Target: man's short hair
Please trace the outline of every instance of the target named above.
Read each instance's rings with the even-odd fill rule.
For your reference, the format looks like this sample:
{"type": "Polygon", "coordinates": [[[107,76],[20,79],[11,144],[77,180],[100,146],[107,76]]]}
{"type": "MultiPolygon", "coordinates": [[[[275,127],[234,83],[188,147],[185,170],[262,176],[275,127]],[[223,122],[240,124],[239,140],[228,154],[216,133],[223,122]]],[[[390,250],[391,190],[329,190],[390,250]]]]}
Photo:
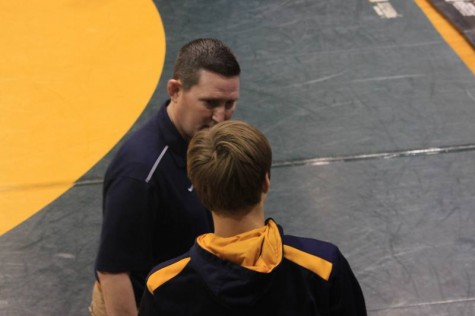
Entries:
{"type": "Polygon", "coordinates": [[[253,206],[260,202],[265,178],[270,172],[272,161],[272,153],[270,144],[264,135],[256,128],[244,122],[229,120],[220,123],[209,129],[199,131],[190,141],[187,154],[187,167],[188,175],[197,194],[202,203],[213,212],[235,214],[239,212],[246,213],[253,206]]]}
{"type": "Polygon", "coordinates": [[[240,67],[235,56],[230,49],[220,40],[208,38],[201,38],[192,41],[182,47],[179,52],[174,64],[173,75],[173,79],[180,80],[185,90],[189,89],[194,85],[198,83],[200,70],[207,70],[221,75],[227,77],[232,77],[240,75],[240,67]]]}

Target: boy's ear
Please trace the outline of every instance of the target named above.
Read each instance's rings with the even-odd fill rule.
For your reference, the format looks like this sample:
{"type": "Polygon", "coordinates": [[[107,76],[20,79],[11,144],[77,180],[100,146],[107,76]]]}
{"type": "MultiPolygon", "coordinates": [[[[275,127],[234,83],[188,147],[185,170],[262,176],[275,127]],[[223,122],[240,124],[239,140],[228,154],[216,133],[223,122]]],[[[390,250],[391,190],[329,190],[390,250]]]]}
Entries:
{"type": "Polygon", "coordinates": [[[176,102],[182,87],[181,81],[179,80],[174,79],[170,79],[167,84],[167,91],[170,98],[172,102],[176,102]]]}
{"type": "Polygon", "coordinates": [[[264,180],[264,181],[262,185],[262,189],[263,193],[268,193],[268,192],[270,188],[270,180],[269,175],[267,172],[264,180]]]}

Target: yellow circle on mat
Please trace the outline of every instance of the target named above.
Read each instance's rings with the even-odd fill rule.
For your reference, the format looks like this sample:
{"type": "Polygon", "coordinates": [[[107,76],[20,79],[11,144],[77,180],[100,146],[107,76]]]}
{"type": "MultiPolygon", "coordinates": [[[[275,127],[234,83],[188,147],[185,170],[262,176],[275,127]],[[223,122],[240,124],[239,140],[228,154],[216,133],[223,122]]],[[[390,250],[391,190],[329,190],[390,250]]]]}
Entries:
{"type": "Polygon", "coordinates": [[[111,149],[132,125],[144,109],[156,87],[162,71],[165,55],[165,32],[160,16],[153,2],[148,0],[101,0],[95,1],[59,0],[1,1],[0,6],[0,149],[0,235],[19,224],[65,192],[89,169],[111,149]]]}

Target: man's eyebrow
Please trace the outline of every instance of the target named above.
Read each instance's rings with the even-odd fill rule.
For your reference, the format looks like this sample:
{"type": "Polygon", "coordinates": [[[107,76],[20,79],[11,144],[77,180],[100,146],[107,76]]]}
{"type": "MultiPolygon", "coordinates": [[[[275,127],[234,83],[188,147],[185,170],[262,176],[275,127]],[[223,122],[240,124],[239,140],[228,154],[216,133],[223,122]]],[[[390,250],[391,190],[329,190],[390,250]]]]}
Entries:
{"type": "Polygon", "coordinates": [[[234,101],[238,101],[239,99],[239,97],[235,98],[231,98],[209,97],[200,97],[199,100],[204,101],[234,101]]]}

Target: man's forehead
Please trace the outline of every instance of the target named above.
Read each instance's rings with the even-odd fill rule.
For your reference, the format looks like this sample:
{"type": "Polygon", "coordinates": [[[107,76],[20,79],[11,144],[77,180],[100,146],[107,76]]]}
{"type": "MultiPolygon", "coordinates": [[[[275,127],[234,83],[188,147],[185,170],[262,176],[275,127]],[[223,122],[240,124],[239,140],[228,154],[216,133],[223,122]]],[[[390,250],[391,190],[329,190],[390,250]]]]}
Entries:
{"type": "Polygon", "coordinates": [[[239,94],[240,86],[239,77],[227,77],[216,75],[207,75],[203,77],[203,80],[198,81],[198,84],[192,87],[199,95],[199,97],[211,98],[224,99],[239,99],[239,94]]]}

